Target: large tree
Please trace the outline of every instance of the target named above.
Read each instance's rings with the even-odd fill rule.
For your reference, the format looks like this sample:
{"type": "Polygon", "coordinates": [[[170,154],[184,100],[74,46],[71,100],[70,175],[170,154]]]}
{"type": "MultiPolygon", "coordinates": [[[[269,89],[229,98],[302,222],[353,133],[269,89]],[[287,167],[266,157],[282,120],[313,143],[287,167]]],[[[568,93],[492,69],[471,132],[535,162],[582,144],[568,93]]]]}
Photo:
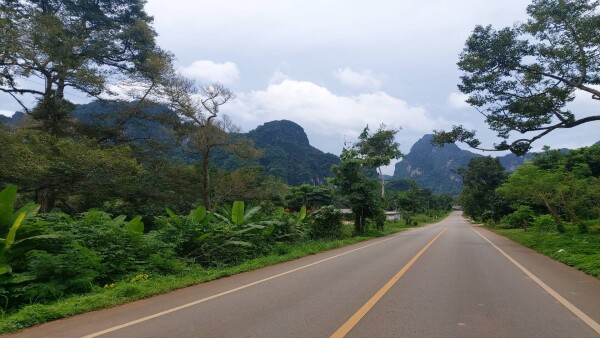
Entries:
{"type": "Polygon", "coordinates": [[[508,177],[504,168],[498,159],[487,156],[485,157],[476,157],[471,160],[466,168],[459,169],[459,173],[463,179],[464,189],[460,196],[460,201],[465,213],[478,221],[483,217],[494,217],[495,207],[497,203],[498,196],[496,196],[495,189],[508,177]],[[493,213],[487,216],[484,216],[485,213],[493,213]]]}
{"type": "Polygon", "coordinates": [[[364,232],[366,224],[366,219],[373,219],[379,228],[383,228],[384,216],[382,206],[385,193],[384,188],[385,180],[380,166],[389,164],[392,159],[401,157],[402,153],[398,150],[399,144],[394,140],[398,130],[388,129],[383,123],[376,132],[371,134],[367,125],[359,136],[358,141],[349,148],[342,151],[340,164],[332,166],[331,170],[334,175],[330,180],[338,189],[341,195],[347,198],[355,218],[355,232],[360,234],[364,232]],[[381,194],[378,198],[376,191],[377,181],[370,178],[369,174],[374,168],[378,169],[381,181],[381,194]]]}
{"type": "Polygon", "coordinates": [[[211,210],[211,192],[210,171],[211,157],[218,148],[223,149],[240,157],[257,157],[260,153],[248,139],[239,136],[239,128],[225,115],[221,114],[221,107],[234,99],[235,95],[231,90],[218,83],[202,86],[198,86],[195,82],[173,72],[163,88],[163,95],[172,110],[180,115],[182,122],[178,128],[183,137],[183,146],[185,151],[200,157],[203,180],[203,201],[206,208],[211,210]]]}
{"type": "Polygon", "coordinates": [[[385,220],[381,206],[381,199],[377,193],[377,181],[368,177],[368,171],[373,168],[366,165],[365,160],[360,157],[356,149],[351,148],[349,149],[343,149],[340,156],[341,162],[337,165],[332,166],[331,170],[334,176],[328,180],[336,187],[341,195],[347,199],[355,219],[355,233],[360,234],[364,233],[366,226],[366,219],[375,219],[379,227],[383,227],[383,220],[385,220]]]}
{"type": "Polygon", "coordinates": [[[379,174],[381,185],[381,198],[385,198],[385,178],[382,170],[382,166],[389,165],[391,160],[399,158],[403,156],[399,149],[400,144],[395,141],[396,134],[400,131],[396,129],[387,129],[386,125],[382,124],[374,133],[370,133],[368,125],[359,136],[358,142],[354,146],[365,160],[367,166],[377,168],[379,174]]]}
{"type": "Polygon", "coordinates": [[[70,113],[74,106],[65,97],[65,92],[69,87],[76,92],[95,97],[108,92],[109,84],[129,80],[145,87],[139,99],[144,99],[151,89],[155,88],[162,72],[170,67],[170,56],[155,45],[156,34],[151,26],[152,19],[144,10],[144,0],[2,0],[0,4],[0,91],[12,96],[40,125],[41,129],[54,135],[60,136],[69,133],[70,113]],[[30,107],[22,96],[31,95],[37,99],[36,107],[30,107]]]}
{"type": "MultiPolygon", "coordinates": [[[[533,142],[555,130],[575,127],[587,123],[600,120],[600,115],[592,112],[572,111],[569,106],[576,96],[588,95],[594,100],[600,100],[600,38],[600,2],[596,0],[534,0],[527,8],[528,20],[524,23],[498,30],[488,26],[476,26],[460,56],[458,66],[463,72],[458,90],[469,95],[467,102],[485,116],[486,123],[503,140],[491,150],[509,150],[517,154],[524,154],[530,149],[533,142]],[[521,133],[520,138],[510,138],[514,132],[521,133]]],[[[481,143],[473,132],[455,125],[451,132],[436,132],[435,142],[442,143],[460,141],[481,150],[481,143]]]]}

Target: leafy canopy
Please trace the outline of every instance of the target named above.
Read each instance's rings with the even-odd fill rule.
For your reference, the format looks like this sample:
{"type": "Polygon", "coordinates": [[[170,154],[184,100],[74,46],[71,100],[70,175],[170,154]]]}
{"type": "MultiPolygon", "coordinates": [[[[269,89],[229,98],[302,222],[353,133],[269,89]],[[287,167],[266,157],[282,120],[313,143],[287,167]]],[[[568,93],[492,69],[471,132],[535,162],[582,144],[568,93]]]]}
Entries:
{"type": "MultiPolygon", "coordinates": [[[[588,95],[595,100],[600,100],[600,41],[600,2],[595,0],[534,0],[527,8],[528,19],[525,23],[497,30],[489,26],[476,26],[472,34],[467,40],[457,65],[463,72],[458,90],[469,95],[467,102],[485,116],[485,122],[503,141],[494,145],[493,150],[508,150],[520,155],[530,150],[533,142],[557,129],[571,128],[593,121],[600,121],[600,115],[592,115],[587,112],[573,112],[568,105],[578,95],[588,95]],[[514,132],[522,134],[521,138],[509,140],[514,132]]],[[[455,126],[451,132],[436,132],[435,142],[440,143],[464,142],[479,150],[481,145],[474,132],[465,129],[461,126],[455,126]]]]}

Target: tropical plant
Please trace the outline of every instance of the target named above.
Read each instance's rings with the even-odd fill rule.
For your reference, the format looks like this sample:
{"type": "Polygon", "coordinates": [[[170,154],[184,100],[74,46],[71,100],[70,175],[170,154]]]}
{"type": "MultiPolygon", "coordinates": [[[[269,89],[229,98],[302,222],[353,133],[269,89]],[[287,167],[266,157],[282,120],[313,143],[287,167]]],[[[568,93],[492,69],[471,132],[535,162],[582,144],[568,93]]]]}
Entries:
{"type": "Polygon", "coordinates": [[[25,245],[35,240],[56,238],[56,235],[46,234],[27,236],[22,236],[18,233],[26,218],[29,218],[36,215],[39,209],[39,205],[31,203],[26,204],[18,210],[14,212],[14,204],[17,193],[17,186],[10,185],[0,192],[0,275],[11,273],[13,269],[10,262],[18,258],[13,256],[13,253],[26,253],[31,247],[25,245]],[[26,248],[18,248],[24,246],[26,248]]]}
{"type": "Polygon", "coordinates": [[[342,213],[332,205],[324,206],[320,209],[310,214],[310,219],[311,229],[310,233],[311,237],[316,239],[327,238],[340,238],[342,235],[342,213]]]}

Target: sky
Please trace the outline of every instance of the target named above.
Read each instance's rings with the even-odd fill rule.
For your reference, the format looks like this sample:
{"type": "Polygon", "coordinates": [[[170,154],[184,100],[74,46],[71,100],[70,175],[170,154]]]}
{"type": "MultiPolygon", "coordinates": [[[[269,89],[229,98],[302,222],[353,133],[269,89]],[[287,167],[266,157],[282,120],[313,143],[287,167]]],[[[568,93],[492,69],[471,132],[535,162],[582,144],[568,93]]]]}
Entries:
{"type": "MultiPolygon", "coordinates": [[[[466,39],[477,23],[501,28],[526,20],[525,9],[529,1],[433,0],[421,1],[393,0],[229,0],[209,1],[181,0],[148,0],[145,10],[153,16],[158,44],[175,55],[178,71],[202,84],[219,82],[236,92],[236,100],[224,107],[223,111],[246,132],[266,122],[284,119],[292,120],[303,127],[312,145],[324,151],[339,154],[346,142],[353,142],[366,125],[375,130],[382,123],[389,127],[402,129],[397,139],[404,154],[422,136],[435,130],[448,130],[454,125],[462,124],[469,129],[476,129],[484,144],[490,146],[499,141],[483,122],[483,117],[467,104],[457,88],[461,74],[456,64],[466,39]]],[[[570,130],[556,132],[535,143],[535,151],[545,146],[573,148],[590,145],[600,140],[600,123],[595,122],[570,130]]],[[[9,115],[20,108],[8,97],[0,96],[0,114],[9,115]]],[[[585,112],[592,112],[591,98],[579,96],[573,106],[585,112]]],[[[75,102],[84,102],[86,98],[76,96],[69,98],[75,102]]],[[[385,172],[392,175],[394,169],[390,165],[385,172]]]]}

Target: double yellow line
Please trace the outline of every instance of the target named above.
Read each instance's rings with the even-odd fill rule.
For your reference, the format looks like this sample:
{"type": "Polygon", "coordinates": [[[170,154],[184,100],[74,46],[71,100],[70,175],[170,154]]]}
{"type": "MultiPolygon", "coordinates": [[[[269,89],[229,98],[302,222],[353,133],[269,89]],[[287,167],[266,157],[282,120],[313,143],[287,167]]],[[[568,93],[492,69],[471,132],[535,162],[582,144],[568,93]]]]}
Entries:
{"type": "Polygon", "coordinates": [[[345,337],[358,323],[377,303],[392,287],[411,267],[419,258],[449,227],[448,225],[426,245],[395,275],[378,291],[352,316],[335,332],[331,336],[331,338],[338,338],[345,337]]]}

